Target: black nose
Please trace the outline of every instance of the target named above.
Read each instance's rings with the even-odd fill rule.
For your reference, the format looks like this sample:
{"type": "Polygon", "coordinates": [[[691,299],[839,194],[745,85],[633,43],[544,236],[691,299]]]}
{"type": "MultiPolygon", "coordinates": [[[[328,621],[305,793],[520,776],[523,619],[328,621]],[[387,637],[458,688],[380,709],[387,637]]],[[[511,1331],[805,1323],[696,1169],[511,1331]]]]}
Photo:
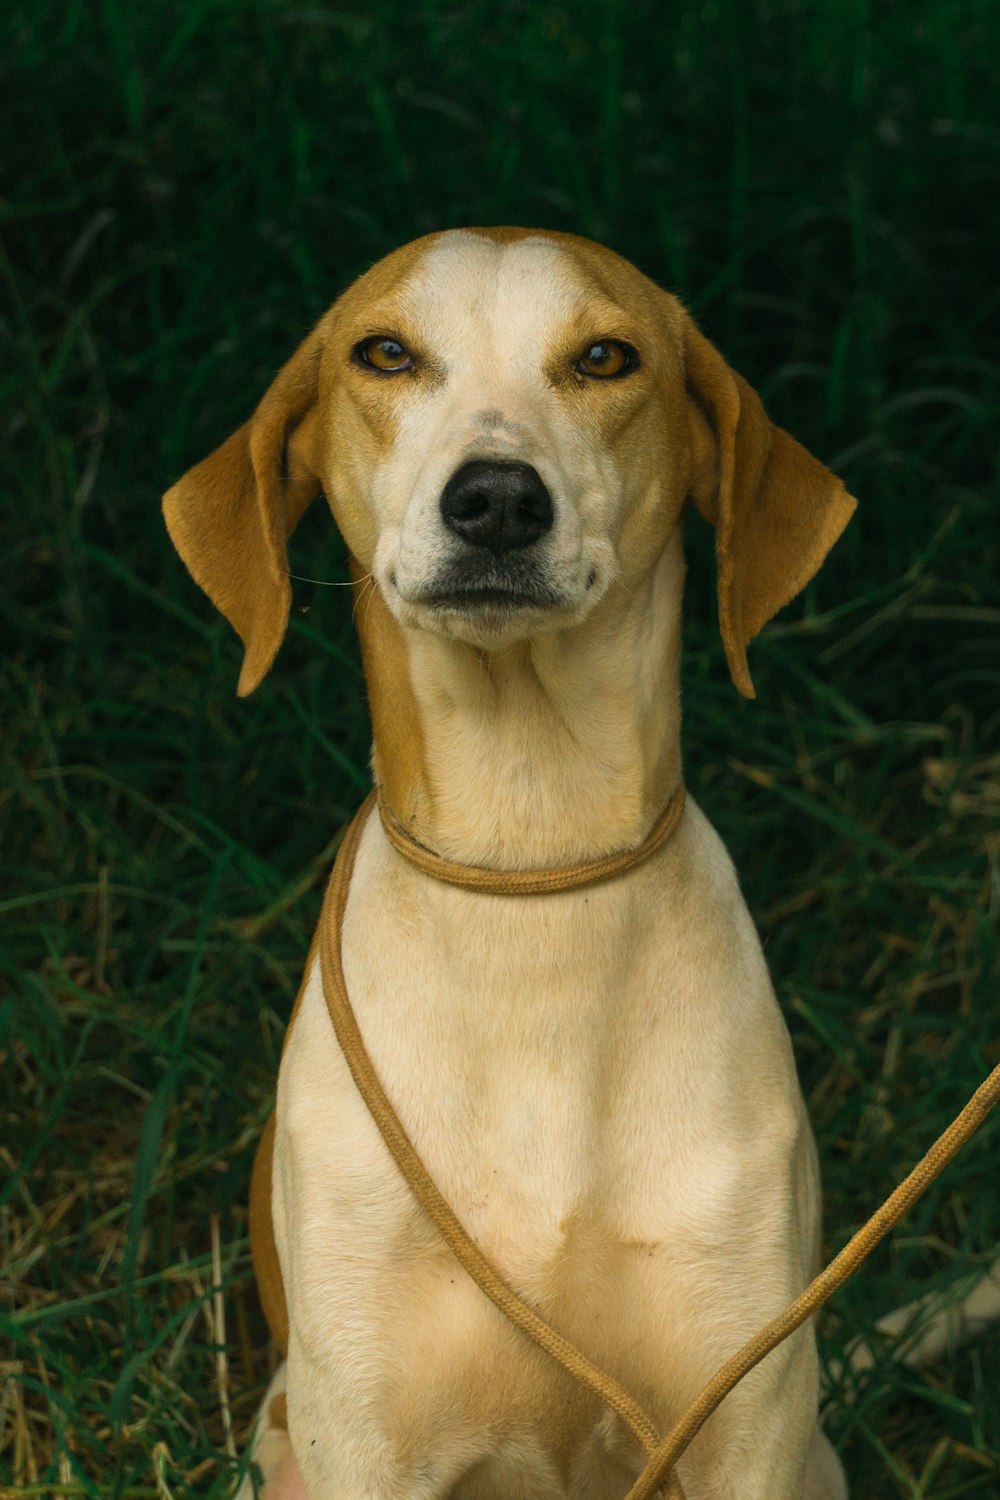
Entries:
{"type": "Polygon", "coordinates": [[[477,460],[466,463],[458,469],[445,486],[440,503],[442,517],[447,527],[472,545],[487,548],[496,554],[525,547],[535,542],[552,527],[553,511],[550,494],[535,469],[527,464],[477,460]]]}

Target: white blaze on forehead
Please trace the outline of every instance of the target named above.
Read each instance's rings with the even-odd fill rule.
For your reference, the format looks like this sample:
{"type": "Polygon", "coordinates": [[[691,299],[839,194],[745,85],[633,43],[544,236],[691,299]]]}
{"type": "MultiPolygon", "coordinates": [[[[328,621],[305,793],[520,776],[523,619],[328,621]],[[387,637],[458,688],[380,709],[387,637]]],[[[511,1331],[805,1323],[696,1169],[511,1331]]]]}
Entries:
{"type": "Polygon", "coordinates": [[[588,293],[571,258],[553,242],[537,236],[504,245],[468,231],[451,231],[435,242],[406,284],[406,302],[419,326],[428,330],[431,350],[448,364],[497,369],[498,360],[508,374],[538,372],[543,351],[553,336],[566,324],[588,293]]]}
{"type": "Polygon", "coordinates": [[[481,459],[531,464],[551,497],[554,519],[534,562],[551,594],[563,601],[563,619],[579,608],[592,608],[614,576],[615,558],[611,537],[621,493],[621,479],[615,459],[578,416],[577,406],[550,377],[551,356],[561,345],[568,358],[567,338],[586,324],[581,311],[600,322],[615,317],[614,305],[594,287],[573,255],[542,234],[502,244],[470,231],[450,231],[434,241],[400,286],[396,301],[405,339],[410,329],[433,377],[400,384],[394,440],[372,477],[372,502],[380,529],[372,570],[404,623],[428,624],[406,612],[453,562],[461,543],[442,516],[441,498],[448,481],[465,463],[481,459]]]}

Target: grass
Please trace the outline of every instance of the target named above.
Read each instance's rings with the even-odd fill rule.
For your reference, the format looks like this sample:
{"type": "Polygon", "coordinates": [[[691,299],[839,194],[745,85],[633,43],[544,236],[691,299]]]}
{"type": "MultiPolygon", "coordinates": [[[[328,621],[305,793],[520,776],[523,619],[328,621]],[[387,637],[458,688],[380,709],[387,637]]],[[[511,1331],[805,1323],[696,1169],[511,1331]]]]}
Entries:
{"type": "MultiPolygon", "coordinates": [[[[1000,850],[998,428],[1000,397],[997,19],[992,0],[900,4],[637,0],[312,3],[13,4],[3,88],[4,433],[3,672],[2,1208],[4,1369],[0,1477],[4,1495],[225,1496],[271,1358],[249,1271],[244,1203],[253,1144],[270,1104],[282,1034],[335,839],[367,783],[368,732],[359,666],[344,591],[299,583],[289,644],[257,696],[235,701],[236,643],[183,573],[158,519],[159,492],[246,416],[280,362],[341,286],[387,250],[427,229],[470,222],[543,224],[603,239],[682,294],[778,419],[841,472],[862,505],[823,575],[753,648],[758,702],[741,704],[727,682],[712,615],[710,538],[691,525],[685,670],[688,781],[733,850],[789,1023],[824,1163],[826,1247],[832,1252],[910,1166],[997,1059],[997,923],[1000,850]]],[[[929,1371],[905,1372],[888,1352],[850,1401],[835,1389],[825,1418],[860,1496],[988,1499],[1000,1482],[1000,1339],[989,1334],[929,1371]]],[[[997,1125],[989,1125],[822,1319],[828,1357],[890,1307],[931,1287],[954,1296],[1000,1240],[997,1125]]],[[[342,580],[342,548],[318,508],[295,543],[294,572],[342,580]]]]}

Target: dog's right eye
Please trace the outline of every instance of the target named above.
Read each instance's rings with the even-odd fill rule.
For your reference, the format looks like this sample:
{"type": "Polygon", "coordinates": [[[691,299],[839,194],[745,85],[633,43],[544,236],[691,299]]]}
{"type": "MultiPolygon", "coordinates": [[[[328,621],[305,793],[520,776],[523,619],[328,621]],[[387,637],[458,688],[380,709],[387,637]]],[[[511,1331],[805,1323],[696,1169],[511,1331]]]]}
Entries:
{"type": "Polygon", "coordinates": [[[385,336],[376,336],[364,340],[355,346],[354,355],[357,361],[382,373],[395,373],[413,368],[414,362],[413,357],[399,341],[385,336]]]}

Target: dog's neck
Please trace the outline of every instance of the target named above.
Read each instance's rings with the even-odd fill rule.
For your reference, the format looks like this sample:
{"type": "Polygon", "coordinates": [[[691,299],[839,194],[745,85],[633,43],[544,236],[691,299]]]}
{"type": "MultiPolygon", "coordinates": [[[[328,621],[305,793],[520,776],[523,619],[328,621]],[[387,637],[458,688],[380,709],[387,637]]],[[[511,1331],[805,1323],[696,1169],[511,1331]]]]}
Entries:
{"type": "Polygon", "coordinates": [[[639,844],[681,779],[679,655],[683,558],[678,527],[654,570],[628,590],[614,586],[585,623],[490,653],[397,625],[383,605],[366,620],[361,602],[364,656],[375,734],[374,771],[388,803],[410,833],[429,848],[459,861],[501,869],[556,867],[639,844]]]}

